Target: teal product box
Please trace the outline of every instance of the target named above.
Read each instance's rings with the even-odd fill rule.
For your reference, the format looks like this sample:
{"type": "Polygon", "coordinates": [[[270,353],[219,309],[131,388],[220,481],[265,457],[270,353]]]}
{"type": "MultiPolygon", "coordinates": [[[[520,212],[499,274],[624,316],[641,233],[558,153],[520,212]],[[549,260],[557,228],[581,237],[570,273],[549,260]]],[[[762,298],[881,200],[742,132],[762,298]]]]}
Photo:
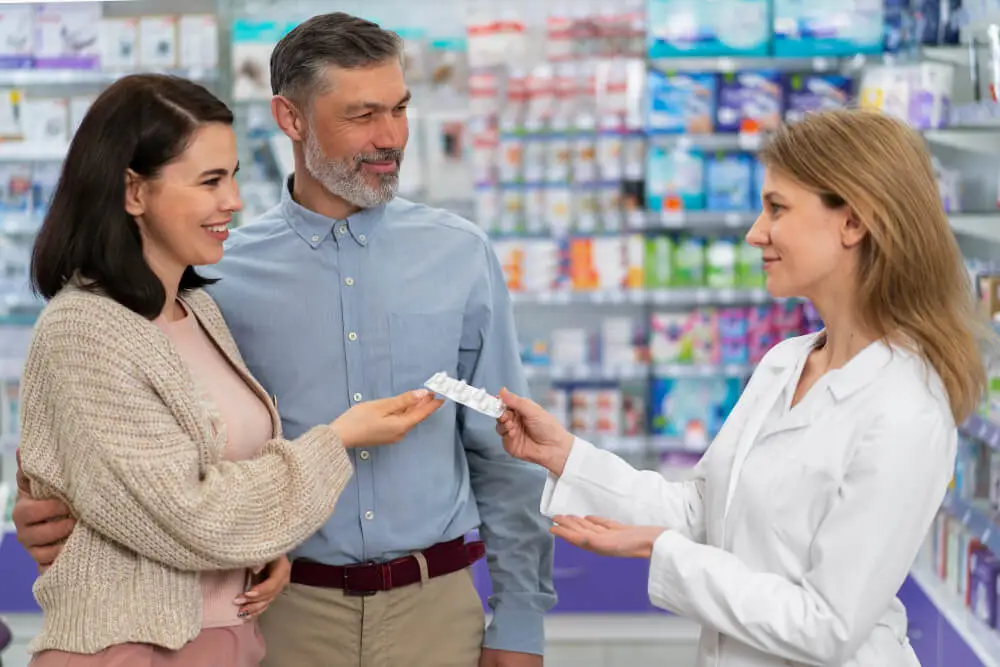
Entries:
{"type": "Polygon", "coordinates": [[[717,153],[706,158],[705,171],[706,209],[713,211],[750,211],[753,202],[754,171],[753,159],[750,155],[717,153]]]}
{"type": "Polygon", "coordinates": [[[712,73],[671,73],[652,70],[647,74],[648,84],[646,128],[650,133],[673,134],[708,134],[714,131],[717,108],[719,80],[717,75],[712,73]]]}
{"type": "Polygon", "coordinates": [[[769,56],[771,41],[770,0],[647,0],[647,53],[650,58],[661,58],[695,56],[769,56]]]}
{"type": "Polygon", "coordinates": [[[721,429],[723,423],[735,406],[742,390],[743,381],[738,378],[716,377],[692,378],[677,377],[673,378],[654,378],[651,383],[650,430],[655,435],[677,438],[686,446],[695,446],[702,441],[710,442],[721,429]]]}
{"type": "Polygon", "coordinates": [[[705,206],[705,195],[704,180],[705,160],[700,151],[651,146],[647,153],[647,164],[645,184],[647,209],[652,211],[677,210],[703,210],[705,206]]]}
{"type": "Polygon", "coordinates": [[[774,55],[779,57],[852,56],[858,54],[877,54],[883,51],[884,7],[883,0],[853,0],[849,2],[842,0],[773,0],[773,27],[774,55]]]}

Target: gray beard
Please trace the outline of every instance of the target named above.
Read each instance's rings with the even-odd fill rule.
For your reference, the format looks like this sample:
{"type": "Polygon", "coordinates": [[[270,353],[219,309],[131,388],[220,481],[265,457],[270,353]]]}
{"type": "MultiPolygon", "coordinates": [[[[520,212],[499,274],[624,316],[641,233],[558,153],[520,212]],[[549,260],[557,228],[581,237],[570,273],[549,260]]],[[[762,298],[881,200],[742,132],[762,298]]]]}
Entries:
{"type": "Polygon", "coordinates": [[[373,188],[366,182],[365,175],[359,168],[361,163],[358,158],[339,161],[330,159],[323,152],[319,144],[315,139],[315,132],[310,131],[304,142],[305,166],[310,175],[315,179],[330,193],[359,208],[366,209],[388,203],[397,195],[399,180],[398,170],[392,173],[378,174],[379,184],[373,188]]]}

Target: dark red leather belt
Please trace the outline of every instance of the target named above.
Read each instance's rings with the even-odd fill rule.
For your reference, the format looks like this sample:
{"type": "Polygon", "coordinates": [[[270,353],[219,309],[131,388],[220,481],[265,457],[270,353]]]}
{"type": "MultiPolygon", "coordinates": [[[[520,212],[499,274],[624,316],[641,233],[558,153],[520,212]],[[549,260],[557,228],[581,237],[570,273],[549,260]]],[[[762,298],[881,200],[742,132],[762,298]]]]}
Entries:
{"type": "MultiPolygon", "coordinates": [[[[345,594],[355,596],[370,596],[378,592],[415,584],[421,581],[420,567],[416,557],[410,555],[390,561],[362,563],[345,566],[332,566],[301,559],[293,561],[290,578],[292,583],[325,588],[333,588],[343,590],[345,594]]],[[[465,542],[463,537],[451,541],[437,544],[421,552],[427,563],[428,577],[433,578],[453,573],[466,568],[485,556],[485,547],[482,541],[465,542]]]]}

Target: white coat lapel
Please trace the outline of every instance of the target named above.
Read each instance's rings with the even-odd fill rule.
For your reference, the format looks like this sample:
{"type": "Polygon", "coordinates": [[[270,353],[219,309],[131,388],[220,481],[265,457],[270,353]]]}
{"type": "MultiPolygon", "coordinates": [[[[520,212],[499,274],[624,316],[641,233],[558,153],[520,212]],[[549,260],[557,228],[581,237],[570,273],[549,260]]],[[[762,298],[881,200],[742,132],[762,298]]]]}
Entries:
{"type": "Polygon", "coordinates": [[[765,382],[756,392],[759,396],[753,400],[752,412],[738,438],[729,479],[722,521],[726,520],[744,463],[774,405],[791,379],[801,355],[813,346],[817,333],[786,341],[771,351],[767,359],[767,368],[763,367],[759,370],[769,372],[772,376],[763,378],[765,382]]]}
{"type": "Polygon", "coordinates": [[[774,373],[769,385],[763,386],[760,391],[760,398],[754,403],[753,411],[737,441],[737,446],[732,465],[724,508],[723,522],[727,517],[743,465],[764,423],[794,372],[796,366],[790,365],[783,368],[771,369],[774,373]]]}

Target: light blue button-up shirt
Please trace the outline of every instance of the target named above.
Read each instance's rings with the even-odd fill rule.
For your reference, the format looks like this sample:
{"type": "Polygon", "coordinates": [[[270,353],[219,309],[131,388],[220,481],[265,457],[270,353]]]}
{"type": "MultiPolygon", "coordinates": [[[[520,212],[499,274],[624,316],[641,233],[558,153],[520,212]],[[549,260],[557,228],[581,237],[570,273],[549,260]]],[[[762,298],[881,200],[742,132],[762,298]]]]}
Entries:
{"type": "MultiPolygon", "coordinates": [[[[494,393],[504,386],[516,392],[526,391],[510,301],[501,267],[485,235],[474,224],[452,214],[399,199],[336,221],[296,204],[285,187],[281,203],[258,220],[233,232],[221,263],[201,270],[204,275],[221,279],[208,289],[221,309],[250,370],[277,401],[286,437],[295,438],[317,424],[329,423],[355,403],[417,389],[435,372],[443,371],[494,393]]],[[[494,592],[493,619],[483,645],[493,648],[542,654],[544,642],[542,615],[556,602],[552,582],[552,539],[538,507],[545,478],[541,470],[513,459],[504,452],[492,419],[449,402],[398,444],[349,451],[356,473],[341,496],[331,520],[292,555],[336,565],[392,558],[461,536],[478,527],[486,545],[494,592]]]]}

